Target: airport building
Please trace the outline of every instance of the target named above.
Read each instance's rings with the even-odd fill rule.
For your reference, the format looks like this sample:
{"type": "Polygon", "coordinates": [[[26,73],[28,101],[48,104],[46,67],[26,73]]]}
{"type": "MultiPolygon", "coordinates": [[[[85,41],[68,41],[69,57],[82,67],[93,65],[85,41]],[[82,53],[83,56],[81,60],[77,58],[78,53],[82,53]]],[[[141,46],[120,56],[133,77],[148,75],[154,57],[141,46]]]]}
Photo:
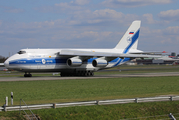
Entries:
{"type": "Polygon", "coordinates": [[[179,55],[176,56],[176,53],[172,52],[174,53],[172,53],[169,55],[162,56],[161,58],[154,58],[156,59],[152,58],[147,58],[141,59],[139,58],[135,60],[136,64],[170,64],[175,65],[179,64],[179,55]]]}

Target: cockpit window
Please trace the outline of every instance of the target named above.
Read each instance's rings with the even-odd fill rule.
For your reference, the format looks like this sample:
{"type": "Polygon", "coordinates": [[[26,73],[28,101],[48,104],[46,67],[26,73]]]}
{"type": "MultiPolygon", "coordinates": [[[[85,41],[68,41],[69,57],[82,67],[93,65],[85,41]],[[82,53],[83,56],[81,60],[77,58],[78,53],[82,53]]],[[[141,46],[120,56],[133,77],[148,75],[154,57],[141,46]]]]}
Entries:
{"type": "Polygon", "coordinates": [[[27,52],[25,51],[19,51],[18,54],[25,54],[27,52]]]}

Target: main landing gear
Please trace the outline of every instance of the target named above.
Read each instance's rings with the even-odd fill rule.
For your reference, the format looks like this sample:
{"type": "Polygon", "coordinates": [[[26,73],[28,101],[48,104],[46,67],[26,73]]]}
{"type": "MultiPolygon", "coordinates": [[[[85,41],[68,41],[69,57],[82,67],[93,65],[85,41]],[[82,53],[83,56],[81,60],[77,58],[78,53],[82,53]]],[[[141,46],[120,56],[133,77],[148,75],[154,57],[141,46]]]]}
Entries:
{"type": "MultiPolygon", "coordinates": [[[[61,77],[74,76],[93,76],[94,74],[94,72],[92,71],[79,71],[75,72],[61,72],[61,77]]],[[[32,74],[25,72],[24,77],[32,77],[32,74]]]]}
{"type": "Polygon", "coordinates": [[[94,72],[92,71],[78,71],[76,72],[71,72],[73,73],[67,72],[61,72],[61,77],[74,76],[93,76],[94,74],[94,72]]]}
{"type": "Polygon", "coordinates": [[[28,75],[25,71],[24,77],[32,77],[32,74],[28,73],[28,75]]]}

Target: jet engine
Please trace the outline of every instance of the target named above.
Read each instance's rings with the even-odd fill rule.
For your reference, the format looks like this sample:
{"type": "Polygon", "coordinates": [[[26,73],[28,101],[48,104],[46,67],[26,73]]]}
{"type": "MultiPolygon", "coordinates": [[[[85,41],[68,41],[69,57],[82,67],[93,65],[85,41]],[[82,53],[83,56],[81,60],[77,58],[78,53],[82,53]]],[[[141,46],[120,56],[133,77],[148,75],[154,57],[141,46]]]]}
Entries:
{"type": "Polygon", "coordinates": [[[108,65],[108,64],[107,60],[103,59],[99,59],[101,58],[97,59],[96,59],[92,61],[92,65],[95,67],[104,67],[108,65]]]}
{"type": "Polygon", "coordinates": [[[77,58],[69,58],[67,61],[67,65],[71,67],[72,67],[75,66],[73,67],[77,66],[81,66],[82,64],[82,60],[77,58]]]}

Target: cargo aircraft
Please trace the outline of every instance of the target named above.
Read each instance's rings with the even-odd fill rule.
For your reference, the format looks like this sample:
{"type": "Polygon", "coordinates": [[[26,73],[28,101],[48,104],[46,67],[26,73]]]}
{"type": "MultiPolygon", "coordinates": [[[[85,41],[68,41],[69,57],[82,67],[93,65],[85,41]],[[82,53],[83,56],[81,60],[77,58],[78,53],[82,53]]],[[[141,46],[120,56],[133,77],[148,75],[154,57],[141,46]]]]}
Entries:
{"type": "Polygon", "coordinates": [[[4,66],[8,69],[11,69],[19,71],[25,72],[24,77],[32,77],[32,72],[60,72],[62,77],[63,76],[93,76],[94,72],[100,70],[110,68],[126,63],[126,62],[136,58],[146,58],[151,57],[153,58],[158,57],[162,57],[156,55],[148,54],[142,51],[137,49],[140,29],[141,21],[133,21],[132,23],[122,38],[114,48],[110,49],[22,49],[14,55],[10,57],[4,62],[4,66]]]}

